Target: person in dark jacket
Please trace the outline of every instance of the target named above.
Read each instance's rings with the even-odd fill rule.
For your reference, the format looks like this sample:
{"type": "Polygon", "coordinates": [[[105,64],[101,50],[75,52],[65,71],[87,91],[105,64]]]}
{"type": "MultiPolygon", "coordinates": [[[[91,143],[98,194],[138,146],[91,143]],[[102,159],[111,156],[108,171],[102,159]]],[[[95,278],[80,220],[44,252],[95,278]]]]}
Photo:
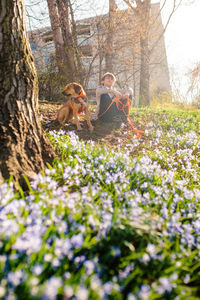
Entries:
{"type": "Polygon", "coordinates": [[[127,102],[127,97],[132,100],[133,90],[130,88],[128,88],[120,90],[115,89],[114,86],[116,80],[115,76],[111,73],[108,72],[103,75],[101,82],[103,84],[96,88],[96,99],[97,105],[95,114],[98,119],[103,121],[106,122],[114,122],[112,121],[126,122],[127,120],[128,110],[128,106],[124,106],[127,102]],[[120,102],[122,102],[117,104],[116,100],[111,106],[112,100],[117,97],[120,101],[120,102]]]}

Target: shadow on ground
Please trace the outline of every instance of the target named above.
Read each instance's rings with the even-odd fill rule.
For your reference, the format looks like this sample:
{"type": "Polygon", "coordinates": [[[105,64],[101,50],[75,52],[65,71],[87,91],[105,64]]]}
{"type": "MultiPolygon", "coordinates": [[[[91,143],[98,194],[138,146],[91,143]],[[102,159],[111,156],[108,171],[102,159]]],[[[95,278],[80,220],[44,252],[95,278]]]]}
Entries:
{"type": "MultiPolygon", "coordinates": [[[[91,133],[89,130],[85,120],[83,119],[81,122],[82,126],[82,130],[80,131],[77,130],[75,125],[69,124],[64,125],[66,126],[61,126],[56,120],[56,114],[57,110],[62,106],[56,103],[50,103],[46,101],[40,101],[39,105],[39,109],[41,116],[43,128],[48,131],[53,130],[57,131],[60,129],[64,130],[66,133],[70,131],[75,131],[79,138],[85,141],[92,140],[100,144],[104,144],[114,146],[125,143],[137,135],[132,132],[130,137],[129,133],[131,128],[129,124],[123,124],[123,126],[118,122],[111,122],[105,123],[99,120],[91,120],[92,125],[94,126],[94,129],[91,133]]],[[[135,124],[132,118],[130,118],[133,125],[137,128],[137,124],[135,124]]],[[[139,141],[145,140],[143,136],[139,141]]]]}

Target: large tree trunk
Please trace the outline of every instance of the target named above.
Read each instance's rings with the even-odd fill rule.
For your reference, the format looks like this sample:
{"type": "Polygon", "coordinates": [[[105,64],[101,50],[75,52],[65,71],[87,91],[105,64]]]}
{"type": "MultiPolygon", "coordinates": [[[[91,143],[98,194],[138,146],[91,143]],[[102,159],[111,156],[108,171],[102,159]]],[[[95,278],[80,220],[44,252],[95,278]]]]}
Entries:
{"type": "Polygon", "coordinates": [[[149,23],[151,0],[146,0],[142,2],[140,1],[142,0],[137,0],[137,8],[136,10],[138,14],[139,19],[140,41],[141,64],[140,75],[140,84],[139,101],[139,105],[146,106],[150,104],[150,84],[149,79],[150,81],[149,65],[150,61],[149,42],[149,23]]]}
{"type": "Polygon", "coordinates": [[[25,22],[24,5],[23,0],[0,0],[0,71],[1,69],[0,78],[1,85],[0,98],[0,167],[1,175],[4,179],[8,179],[11,174],[16,184],[17,180],[22,186],[25,184],[24,177],[32,178],[34,174],[39,172],[45,168],[46,162],[52,163],[55,153],[53,148],[49,141],[43,132],[41,126],[38,113],[38,85],[37,78],[29,43],[27,37],[25,22]]]}

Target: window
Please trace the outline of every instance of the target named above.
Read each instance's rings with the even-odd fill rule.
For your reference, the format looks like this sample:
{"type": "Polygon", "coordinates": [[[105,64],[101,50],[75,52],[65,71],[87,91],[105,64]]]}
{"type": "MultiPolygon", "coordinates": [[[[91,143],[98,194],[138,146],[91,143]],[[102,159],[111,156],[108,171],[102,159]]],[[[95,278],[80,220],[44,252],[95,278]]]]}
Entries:
{"type": "Polygon", "coordinates": [[[97,82],[94,80],[90,80],[88,83],[88,88],[91,89],[95,89],[97,86],[97,82]]]}
{"type": "Polygon", "coordinates": [[[93,56],[92,49],[92,47],[88,46],[82,46],[80,47],[80,51],[82,55],[83,56],[93,56]]]}
{"type": "Polygon", "coordinates": [[[82,36],[78,36],[77,40],[78,44],[78,45],[83,46],[87,46],[85,45],[91,44],[91,38],[87,38],[82,36]]]}
{"type": "Polygon", "coordinates": [[[78,24],[76,28],[77,30],[77,35],[90,35],[90,25],[86,24],[82,24],[82,26],[80,23],[79,26],[78,24]]]}
{"type": "Polygon", "coordinates": [[[47,43],[53,41],[53,37],[46,37],[48,38],[44,38],[44,42],[47,43]]]}
{"type": "Polygon", "coordinates": [[[53,40],[53,36],[52,31],[49,31],[47,32],[42,35],[42,39],[44,43],[52,42],[53,40]]]}
{"type": "Polygon", "coordinates": [[[45,65],[48,65],[50,62],[50,56],[49,55],[45,55],[44,57],[44,61],[45,65]]]}
{"type": "Polygon", "coordinates": [[[44,49],[46,49],[46,52],[54,52],[55,50],[55,46],[53,42],[51,43],[47,43],[49,44],[44,45],[44,49]]]}
{"type": "Polygon", "coordinates": [[[37,43],[36,42],[32,42],[30,43],[31,49],[32,50],[36,50],[37,48],[37,43]]]}

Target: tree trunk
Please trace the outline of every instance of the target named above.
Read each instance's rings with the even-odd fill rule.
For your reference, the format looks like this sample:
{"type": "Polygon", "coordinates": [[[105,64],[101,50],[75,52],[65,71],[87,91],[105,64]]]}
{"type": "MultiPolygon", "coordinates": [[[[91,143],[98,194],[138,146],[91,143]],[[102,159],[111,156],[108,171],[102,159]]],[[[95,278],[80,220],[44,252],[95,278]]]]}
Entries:
{"type": "Polygon", "coordinates": [[[144,39],[140,37],[140,41],[141,57],[140,79],[140,85],[139,100],[139,104],[143,106],[148,106],[150,103],[150,86],[149,62],[150,62],[148,44],[148,39],[144,39]]]}
{"type": "Polygon", "coordinates": [[[73,43],[74,55],[75,63],[76,67],[77,79],[79,83],[84,84],[85,78],[85,71],[86,71],[83,65],[81,58],[81,56],[78,44],[77,29],[74,13],[74,11],[72,5],[71,0],[68,0],[70,12],[71,17],[72,31],[72,33],[71,31],[73,43]]]}
{"type": "Polygon", "coordinates": [[[67,67],[68,63],[67,58],[65,54],[64,47],[64,43],[61,30],[59,18],[58,13],[57,4],[56,0],[47,0],[49,13],[54,42],[56,53],[56,59],[59,72],[61,76],[65,81],[65,83],[67,79],[66,77],[68,72],[67,67]]]}
{"type": "Polygon", "coordinates": [[[139,18],[140,42],[141,63],[140,76],[140,82],[139,101],[139,105],[146,106],[150,104],[150,84],[149,79],[150,81],[149,65],[150,61],[149,42],[149,26],[150,10],[151,2],[150,0],[146,0],[142,2],[140,1],[142,0],[137,0],[137,7],[136,11],[139,18]]]}
{"type": "Polygon", "coordinates": [[[64,43],[64,48],[66,55],[68,63],[68,76],[72,82],[77,80],[77,75],[75,61],[74,57],[73,40],[71,34],[69,16],[69,5],[68,0],[57,0],[57,4],[59,13],[59,16],[62,34],[63,39],[64,43]]]}
{"type": "Polygon", "coordinates": [[[113,72],[113,35],[113,31],[114,23],[113,25],[114,14],[116,10],[116,5],[114,0],[109,0],[109,13],[108,28],[106,40],[106,47],[105,51],[106,55],[105,56],[106,72],[113,72]]]}
{"type": "Polygon", "coordinates": [[[39,118],[38,111],[38,85],[36,71],[34,64],[26,31],[24,7],[23,0],[0,0],[0,67],[1,71],[0,76],[1,87],[0,96],[0,165],[1,176],[7,180],[11,174],[16,185],[18,181],[24,188],[25,184],[24,175],[30,179],[37,173],[44,169],[47,162],[51,163],[55,155],[54,149],[43,132],[39,118]]]}

